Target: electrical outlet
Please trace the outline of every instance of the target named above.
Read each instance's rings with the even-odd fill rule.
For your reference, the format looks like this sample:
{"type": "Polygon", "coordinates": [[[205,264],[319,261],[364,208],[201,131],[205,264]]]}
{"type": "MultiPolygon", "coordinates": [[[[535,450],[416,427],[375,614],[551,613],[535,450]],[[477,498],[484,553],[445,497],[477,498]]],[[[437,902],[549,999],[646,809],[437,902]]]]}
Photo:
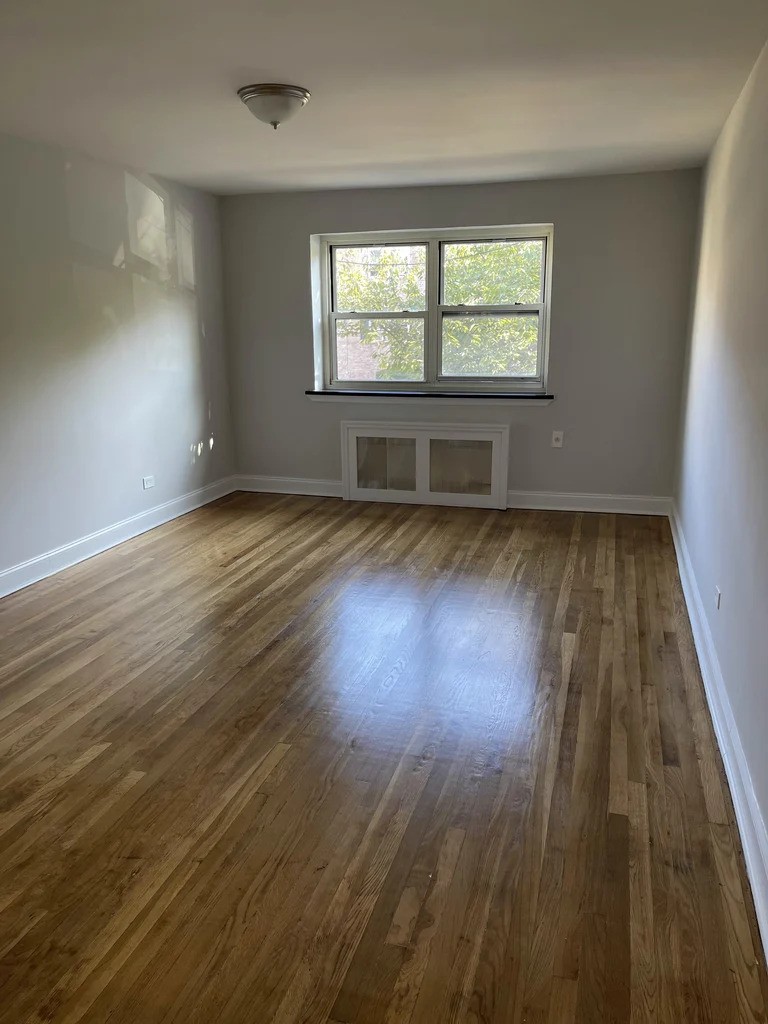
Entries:
{"type": "Polygon", "coordinates": [[[155,485],[155,478],[153,475],[149,475],[142,478],[142,485],[144,490],[152,489],[155,485]]]}
{"type": "Polygon", "coordinates": [[[552,434],[551,446],[554,448],[562,448],[564,440],[564,431],[559,430],[555,430],[552,434]]]}
{"type": "Polygon", "coordinates": [[[715,586],[715,594],[716,610],[720,611],[721,603],[721,598],[722,596],[719,587],[715,586]]]}

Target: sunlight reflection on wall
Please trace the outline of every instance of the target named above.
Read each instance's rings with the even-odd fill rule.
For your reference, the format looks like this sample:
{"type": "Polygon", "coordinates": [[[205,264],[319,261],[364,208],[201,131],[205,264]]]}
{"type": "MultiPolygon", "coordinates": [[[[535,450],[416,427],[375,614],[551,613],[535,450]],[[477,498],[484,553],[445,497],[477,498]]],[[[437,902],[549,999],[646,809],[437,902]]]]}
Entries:
{"type": "Polygon", "coordinates": [[[173,248],[173,236],[169,237],[164,198],[153,188],[141,181],[132,174],[125,173],[125,191],[127,207],[130,251],[136,256],[154,265],[161,273],[164,279],[168,277],[169,257],[169,248],[173,248]]]}
{"type": "MultiPolygon", "coordinates": [[[[101,262],[98,267],[79,262],[75,266],[75,286],[83,314],[90,318],[101,342],[127,346],[124,384],[132,384],[131,397],[123,407],[128,429],[134,432],[142,423],[157,422],[156,442],[161,448],[183,421],[187,435],[200,431],[199,412],[204,409],[210,422],[212,406],[207,394],[204,349],[204,325],[200,320],[195,292],[194,215],[151,178],[126,172],[122,176],[124,195],[122,204],[115,202],[113,174],[102,165],[83,161],[81,184],[88,189],[88,196],[81,196],[73,164],[69,164],[70,221],[73,232],[82,242],[80,258],[90,254],[89,263],[101,262]],[[101,186],[110,193],[108,209],[124,209],[125,219],[109,217],[113,231],[106,230],[103,217],[92,216],[93,187],[101,177],[101,186]],[[111,253],[110,268],[106,268],[101,254],[106,246],[111,253]],[[140,359],[130,368],[132,354],[140,359]]],[[[213,436],[190,446],[192,466],[213,449],[213,436]]],[[[98,361],[109,357],[88,345],[90,358],[98,361]]],[[[152,454],[145,459],[152,470],[152,454]]]]}
{"type": "Polygon", "coordinates": [[[6,188],[2,191],[3,317],[0,327],[0,429],[5,442],[0,453],[0,472],[15,485],[7,489],[0,519],[0,569],[17,564],[231,474],[231,445],[222,318],[220,234],[216,199],[201,192],[51,146],[0,136],[0,169],[6,188]],[[157,486],[145,492],[141,480],[154,475],[157,486]]]}

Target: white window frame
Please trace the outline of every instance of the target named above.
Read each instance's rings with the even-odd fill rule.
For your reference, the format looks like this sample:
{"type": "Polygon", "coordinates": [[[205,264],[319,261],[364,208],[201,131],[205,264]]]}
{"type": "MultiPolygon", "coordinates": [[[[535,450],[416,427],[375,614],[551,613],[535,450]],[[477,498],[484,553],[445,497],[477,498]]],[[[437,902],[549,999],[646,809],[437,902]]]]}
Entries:
{"type": "Polygon", "coordinates": [[[510,394],[521,393],[545,394],[547,386],[553,247],[553,224],[531,224],[482,227],[322,234],[310,236],[311,258],[315,379],[315,391],[346,391],[383,393],[433,392],[438,393],[510,394]],[[448,305],[441,302],[442,244],[452,242],[518,240],[542,240],[544,247],[542,292],[538,303],[497,305],[448,305]],[[425,245],[427,249],[426,310],[400,313],[383,313],[374,311],[334,312],[332,308],[333,247],[385,244],[425,245]],[[445,377],[441,371],[441,326],[444,313],[474,313],[480,314],[537,312],[539,330],[537,371],[535,377],[445,377]],[[334,321],[339,319],[395,318],[423,319],[425,324],[424,381],[341,381],[335,378],[334,321]]]}

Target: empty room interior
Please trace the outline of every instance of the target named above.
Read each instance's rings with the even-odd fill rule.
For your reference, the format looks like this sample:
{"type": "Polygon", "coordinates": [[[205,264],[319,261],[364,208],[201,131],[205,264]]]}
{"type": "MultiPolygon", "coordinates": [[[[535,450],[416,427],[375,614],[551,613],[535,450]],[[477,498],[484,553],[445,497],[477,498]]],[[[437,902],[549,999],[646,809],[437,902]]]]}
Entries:
{"type": "Polygon", "coordinates": [[[322,2],[5,0],[0,18],[0,1024],[767,1024],[768,996],[768,6],[765,0],[479,0],[322,2]]]}

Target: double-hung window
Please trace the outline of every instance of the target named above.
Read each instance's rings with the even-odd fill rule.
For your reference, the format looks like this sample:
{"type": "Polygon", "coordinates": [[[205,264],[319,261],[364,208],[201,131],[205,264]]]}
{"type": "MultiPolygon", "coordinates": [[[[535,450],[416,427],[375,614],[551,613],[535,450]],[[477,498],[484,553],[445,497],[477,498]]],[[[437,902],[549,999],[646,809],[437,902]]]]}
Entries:
{"type": "Polygon", "coordinates": [[[553,229],[551,225],[524,226],[313,236],[313,289],[315,304],[316,389],[392,392],[544,393],[546,381],[553,229]]]}

